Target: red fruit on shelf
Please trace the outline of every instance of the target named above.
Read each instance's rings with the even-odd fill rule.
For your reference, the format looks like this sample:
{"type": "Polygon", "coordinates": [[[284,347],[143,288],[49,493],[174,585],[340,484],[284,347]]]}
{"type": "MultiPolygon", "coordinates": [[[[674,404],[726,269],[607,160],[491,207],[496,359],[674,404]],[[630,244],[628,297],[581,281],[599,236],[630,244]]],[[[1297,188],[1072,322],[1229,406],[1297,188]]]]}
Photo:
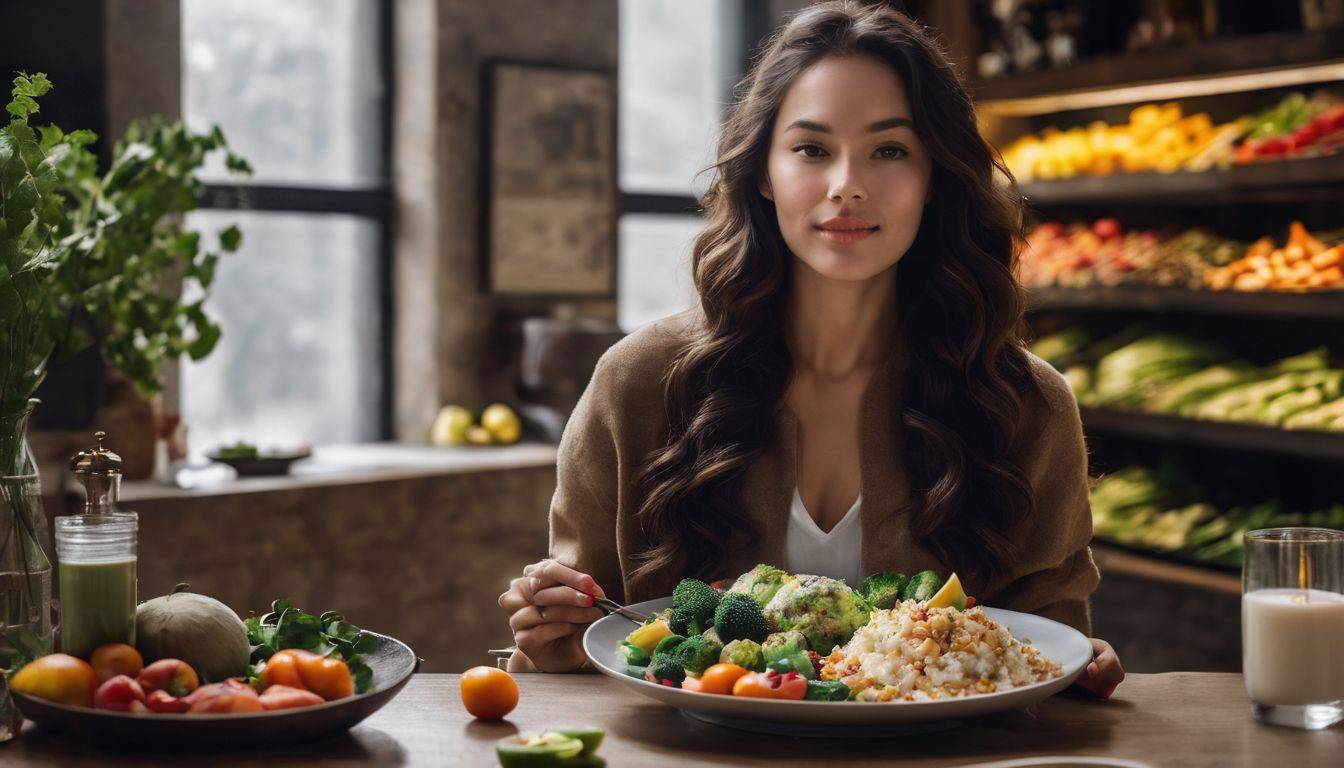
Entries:
{"type": "Polygon", "coordinates": [[[1122,234],[1122,229],[1118,221],[1112,218],[1102,218],[1094,222],[1092,229],[1094,235],[1101,239],[1106,240],[1118,237],[1122,234]]]}

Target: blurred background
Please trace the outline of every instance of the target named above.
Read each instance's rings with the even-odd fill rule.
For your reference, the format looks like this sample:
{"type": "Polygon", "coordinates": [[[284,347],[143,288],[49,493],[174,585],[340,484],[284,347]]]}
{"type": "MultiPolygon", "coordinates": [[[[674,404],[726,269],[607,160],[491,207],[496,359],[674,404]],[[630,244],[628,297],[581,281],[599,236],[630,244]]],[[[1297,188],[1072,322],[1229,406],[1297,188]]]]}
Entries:
{"type": "MultiPolygon", "coordinates": [[[[512,640],[495,598],[521,566],[545,553],[557,438],[600,353],[635,327],[693,304],[688,261],[720,119],[755,50],[804,0],[0,0],[0,69],[46,74],[53,85],[31,123],[94,131],[95,178],[146,145],[185,164],[189,204],[151,222],[201,239],[147,276],[168,306],[203,311],[190,350],[133,333],[123,347],[97,343],[145,322],[146,295],[132,290],[89,310],[92,340],[53,357],[30,431],[49,517],[82,498],[65,467],[99,429],[124,462],[123,506],[140,513],[140,597],[154,596],[185,580],[246,615],[283,596],[314,612],[337,608],[359,625],[400,636],[425,657],[424,671],[461,671],[512,640]],[[152,114],[168,122],[155,141],[126,131],[152,114]],[[228,149],[184,143],[219,129],[228,149]]],[[[1239,670],[1240,533],[1250,528],[1305,524],[1344,527],[1344,293],[1344,156],[1344,4],[1335,0],[963,0],[895,3],[938,34],[973,91],[985,134],[1002,152],[1032,210],[1020,271],[1029,290],[1032,349],[1067,374],[1080,402],[1092,453],[1095,553],[1104,578],[1092,604],[1096,635],[1112,641],[1130,671],[1239,670]]],[[[148,267],[128,245],[124,272],[148,267]]]]}

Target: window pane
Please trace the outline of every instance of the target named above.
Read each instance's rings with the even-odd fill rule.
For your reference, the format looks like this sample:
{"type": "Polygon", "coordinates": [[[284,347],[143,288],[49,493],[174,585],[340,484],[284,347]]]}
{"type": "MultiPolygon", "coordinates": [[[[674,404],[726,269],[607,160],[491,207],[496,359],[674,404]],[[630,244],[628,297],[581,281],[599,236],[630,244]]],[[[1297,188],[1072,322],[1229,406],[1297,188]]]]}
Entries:
{"type": "Polygon", "coordinates": [[[741,0],[621,0],[619,53],[620,81],[619,108],[620,183],[623,190],[633,192],[700,195],[707,188],[711,175],[697,173],[712,163],[721,115],[741,66],[741,0]]]}
{"type": "Polygon", "coordinates": [[[245,236],[241,250],[221,258],[206,310],[223,329],[219,345],[202,361],[182,366],[182,410],[193,453],[202,454],[223,443],[241,440],[259,444],[355,442],[380,439],[381,315],[378,293],[379,225],[358,217],[230,211],[199,211],[189,215],[189,225],[206,234],[236,221],[245,236]]]}
{"type": "MultiPolygon", "coordinates": [[[[326,186],[376,186],[384,181],[381,120],[384,93],[379,56],[379,3],[362,0],[233,0],[218,2],[182,2],[183,89],[186,120],[196,131],[218,122],[233,148],[254,166],[254,182],[326,186]]],[[[218,159],[202,177],[211,180],[229,179],[218,159]]]]}
{"type": "Polygon", "coordinates": [[[629,214],[621,217],[619,228],[618,321],[623,330],[628,332],[646,323],[694,306],[698,300],[694,290],[690,267],[693,242],[704,226],[704,220],[697,216],[652,215],[629,214]]]}

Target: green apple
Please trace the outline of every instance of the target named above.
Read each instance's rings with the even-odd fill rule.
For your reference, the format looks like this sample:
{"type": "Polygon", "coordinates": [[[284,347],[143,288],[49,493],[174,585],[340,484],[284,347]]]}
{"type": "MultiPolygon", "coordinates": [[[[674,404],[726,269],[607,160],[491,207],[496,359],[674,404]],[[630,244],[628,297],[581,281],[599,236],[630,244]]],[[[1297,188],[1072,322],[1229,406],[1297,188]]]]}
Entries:
{"type": "Polygon", "coordinates": [[[429,438],[432,445],[461,445],[467,443],[467,433],[473,422],[472,413],[466,408],[456,405],[449,405],[442,408],[436,417],[431,428],[429,438]]]}

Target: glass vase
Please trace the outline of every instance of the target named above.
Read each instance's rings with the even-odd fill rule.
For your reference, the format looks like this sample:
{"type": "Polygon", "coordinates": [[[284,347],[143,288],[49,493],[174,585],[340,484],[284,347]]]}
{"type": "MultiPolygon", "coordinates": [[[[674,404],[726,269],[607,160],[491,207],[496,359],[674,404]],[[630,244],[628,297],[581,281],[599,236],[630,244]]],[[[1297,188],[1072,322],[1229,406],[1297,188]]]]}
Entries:
{"type": "Polygon", "coordinates": [[[30,401],[24,409],[15,414],[0,414],[0,667],[10,667],[17,646],[24,647],[35,642],[50,649],[52,638],[51,611],[52,570],[48,527],[43,507],[37,464],[27,439],[27,425],[37,401],[30,401]]]}

